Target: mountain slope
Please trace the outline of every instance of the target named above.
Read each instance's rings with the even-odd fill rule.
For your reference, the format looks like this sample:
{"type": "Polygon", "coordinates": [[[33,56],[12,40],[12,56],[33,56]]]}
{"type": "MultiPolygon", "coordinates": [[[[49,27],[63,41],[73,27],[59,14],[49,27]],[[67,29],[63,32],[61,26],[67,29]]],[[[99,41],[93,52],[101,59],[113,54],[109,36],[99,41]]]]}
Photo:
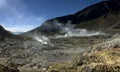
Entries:
{"type": "Polygon", "coordinates": [[[12,32],[5,30],[0,24],[0,41],[8,41],[9,39],[22,40],[27,40],[30,39],[19,35],[15,35],[11,33],[12,32]],[[7,40],[4,40],[5,39],[7,40]]]}
{"type": "Polygon", "coordinates": [[[0,24],[0,36],[7,36],[11,35],[10,32],[6,31],[0,24]]]}
{"type": "Polygon", "coordinates": [[[95,4],[84,9],[74,14],[61,17],[59,17],[52,19],[48,20],[39,27],[33,30],[28,32],[28,33],[26,34],[35,32],[38,33],[47,34],[48,36],[48,34],[52,35],[58,33],[62,30],[62,26],[63,27],[70,22],[71,22],[70,24],[74,25],[76,29],[77,28],[86,29],[90,31],[90,30],[93,31],[97,31],[112,32],[119,32],[120,30],[120,20],[119,22],[120,18],[120,1],[118,0],[108,0],[110,1],[105,1],[95,4]]]}
{"type": "Polygon", "coordinates": [[[1,39],[7,37],[14,37],[14,35],[8,31],[6,30],[0,25],[0,37],[1,39]]]}

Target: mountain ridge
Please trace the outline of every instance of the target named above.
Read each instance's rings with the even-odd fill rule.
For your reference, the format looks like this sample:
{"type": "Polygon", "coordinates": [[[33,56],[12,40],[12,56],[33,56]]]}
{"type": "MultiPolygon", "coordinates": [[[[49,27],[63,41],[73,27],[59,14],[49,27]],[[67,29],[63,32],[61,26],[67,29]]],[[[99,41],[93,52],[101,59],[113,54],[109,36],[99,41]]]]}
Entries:
{"type": "Polygon", "coordinates": [[[118,32],[120,28],[120,20],[119,22],[120,16],[120,1],[118,0],[111,0],[107,1],[103,1],[98,3],[85,8],[86,9],[80,10],[82,11],[77,12],[74,14],[69,15],[60,17],[58,17],[45,21],[41,26],[34,29],[30,31],[29,31],[26,33],[24,34],[30,34],[35,32],[39,34],[39,33],[42,34],[49,35],[53,35],[58,33],[58,35],[61,30],[60,26],[56,24],[58,23],[55,22],[57,22],[64,26],[65,25],[69,22],[72,22],[69,24],[75,25],[75,28],[82,29],[86,29],[90,31],[96,31],[111,32],[109,31],[114,32],[118,32]]]}

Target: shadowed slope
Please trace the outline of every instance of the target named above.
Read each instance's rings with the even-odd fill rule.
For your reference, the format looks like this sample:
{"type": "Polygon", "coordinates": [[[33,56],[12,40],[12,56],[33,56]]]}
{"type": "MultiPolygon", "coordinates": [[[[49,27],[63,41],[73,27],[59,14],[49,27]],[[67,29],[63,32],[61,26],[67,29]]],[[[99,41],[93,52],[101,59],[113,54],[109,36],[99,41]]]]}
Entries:
{"type": "Polygon", "coordinates": [[[61,17],[54,18],[49,20],[42,24],[42,26],[38,27],[35,29],[31,31],[27,32],[28,33],[32,33],[36,32],[37,33],[48,34],[53,35],[57,33],[60,34],[58,33],[62,30],[61,26],[63,25],[63,26],[67,24],[69,23],[67,22],[72,22],[68,24],[76,25],[75,26],[75,28],[84,29],[95,31],[98,31],[109,32],[107,33],[112,32],[110,33],[119,32],[120,30],[120,20],[119,22],[120,18],[120,1],[118,0],[108,0],[110,1],[105,1],[95,4],[84,9],[74,14],[61,17]]]}

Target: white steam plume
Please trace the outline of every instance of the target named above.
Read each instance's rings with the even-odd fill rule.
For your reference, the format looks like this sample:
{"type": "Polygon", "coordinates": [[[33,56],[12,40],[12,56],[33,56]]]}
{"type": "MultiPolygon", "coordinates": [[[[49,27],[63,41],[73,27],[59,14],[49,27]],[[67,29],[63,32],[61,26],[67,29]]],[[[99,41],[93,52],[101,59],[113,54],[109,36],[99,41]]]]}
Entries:
{"type": "Polygon", "coordinates": [[[47,37],[43,36],[36,36],[38,35],[34,36],[34,39],[43,44],[48,44],[49,39],[47,37]]]}
{"type": "Polygon", "coordinates": [[[33,33],[29,33],[28,36],[31,37],[38,42],[42,44],[48,44],[50,40],[49,39],[49,38],[41,34],[36,31],[33,33]]]}
{"type": "Polygon", "coordinates": [[[60,27],[58,28],[62,28],[61,34],[62,33],[64,34],[62,35],[57,35],[56,38],[65,37],[79,36],[88,36],[99,35],[103,35],[105,34],[99,31],[89,31],[86,29],[75,29],[75,26],[72,24],[70,23],[72,22],[68,21],[69,22],[64,25],[60,23],[58,23],[56,24],[60,27]]]}

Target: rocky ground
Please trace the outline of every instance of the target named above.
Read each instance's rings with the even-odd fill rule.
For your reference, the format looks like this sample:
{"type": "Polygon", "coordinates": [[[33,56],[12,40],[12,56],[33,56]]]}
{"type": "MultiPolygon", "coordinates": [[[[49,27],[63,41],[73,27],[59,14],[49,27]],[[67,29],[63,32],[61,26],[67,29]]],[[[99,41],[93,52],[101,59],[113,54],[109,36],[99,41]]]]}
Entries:
{"type": "MultiPolygon", "coordinates": [[[[41,44],[40,42],[33,40],[21,40],[11,39],[7,38],[2,41],[0,41],[0,64],[7,66],[11,65],[11,64],[15,65],[15,68],[18,68],[20,72],[60,72],[95,72],[98,70],[102,70],[99,72],[101,72],[104,67],[106,67],[107,70],[113,72],[113,71],[109,69],[111,68],[119,70],[120,69],[119,60],[119,53],[120,41],[119,34],[117,34],[113,36],[109,35],[102,35],[86,37],[75,37],[57,38],[51,38],[48,44],[41,44]],[[114,56],[116,56],[116,59],[114,59],[114,56]],[[115,54],[111,54],[114,53],[115,51],[115,54]],[[108,63],[107,61],[108,58],[108,63]],[[108,64],[111,63],[113,64],[108,64]],[[99,68],[101,69],[98,69],[99,68]]],[[[115,71],[118,72],[120,71],[115,71]]]]}

